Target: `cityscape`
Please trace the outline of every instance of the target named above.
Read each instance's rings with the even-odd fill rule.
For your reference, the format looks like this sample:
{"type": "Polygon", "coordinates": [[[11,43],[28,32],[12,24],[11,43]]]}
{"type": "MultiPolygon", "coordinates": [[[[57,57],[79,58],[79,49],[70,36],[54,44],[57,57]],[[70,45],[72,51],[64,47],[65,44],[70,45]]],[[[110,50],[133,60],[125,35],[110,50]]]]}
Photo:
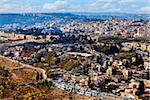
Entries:
{"type": "MultiPolygon", "coordinates": [[[[81,1],[65,0],[57,0],[44,5],[40,12],[34,12],[39,8],[27,12],[23,12],[27,10],[20,8],[18,11],[16,8],[12,9],[5,8],[5,10],[0,7],[0,100],[149,100],[150,96],[150,52],[150,13],[147,12],[149,8],[144,6],[146,10],[142,8],[138,11],[132,8],[130,10],[126,8],[128,13],[124,12],[123,7],[118,6],[119,11],[115,10],[112,11],[108,9],[114,6],[108,5],[106,12],[98,11],[97,6],[98,4],[115,3],[122,4],[127,2],[129,3],[133,0],[118,0],[119,2],[115,0],[110,0],[106,1],[102,0],[97,0],[92,4],[95,8],[91,8],[90,0],[86,2],[86,0],[81,1]],[[78,7],[79,3],[84,6],[78,7]],[[87,7],[87,11],[82,8],[87,7]]],[[[146,5],[144,1],[135,0],[137,4],[141,7],[140,2],[146,5]]],[[[3,8],[7,0],[2,0],[1,6],[4,2],[3,8]]],[[[12,7],[16,0],[12,1],[12,7]]],[[[30,2],[39,5],[31,0],[30,2]]],[[[21,5],[18,0],[18,6],[21,5]]],[[[8,0],[9,4],[11,1],[8,0]]]]}

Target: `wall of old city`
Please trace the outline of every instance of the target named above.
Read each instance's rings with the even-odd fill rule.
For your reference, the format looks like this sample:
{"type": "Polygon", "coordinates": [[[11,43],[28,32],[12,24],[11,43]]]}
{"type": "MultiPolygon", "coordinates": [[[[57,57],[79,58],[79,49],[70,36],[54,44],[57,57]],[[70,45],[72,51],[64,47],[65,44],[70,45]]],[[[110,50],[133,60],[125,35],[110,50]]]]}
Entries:
{"type": "Polygon", "coordinates": [[[10,33],[0,32],[0,36],[5,36],[3,37],[11,38],[24,39],[35,39],[36,37],[31,35],[27,35],[15,33],[10,33]]]}

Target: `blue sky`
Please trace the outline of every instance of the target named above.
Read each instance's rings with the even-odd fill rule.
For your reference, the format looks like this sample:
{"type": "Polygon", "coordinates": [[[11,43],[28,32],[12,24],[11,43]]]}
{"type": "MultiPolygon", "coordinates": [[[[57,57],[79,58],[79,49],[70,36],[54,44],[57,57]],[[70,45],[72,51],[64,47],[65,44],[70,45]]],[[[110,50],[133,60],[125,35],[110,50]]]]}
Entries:
{"type": "Polygon", "coordinates": [[[150,13],[150,0],[0,0],[0,13],[16,13],[33,12],[117,12],[134,13],[150,13]]]}

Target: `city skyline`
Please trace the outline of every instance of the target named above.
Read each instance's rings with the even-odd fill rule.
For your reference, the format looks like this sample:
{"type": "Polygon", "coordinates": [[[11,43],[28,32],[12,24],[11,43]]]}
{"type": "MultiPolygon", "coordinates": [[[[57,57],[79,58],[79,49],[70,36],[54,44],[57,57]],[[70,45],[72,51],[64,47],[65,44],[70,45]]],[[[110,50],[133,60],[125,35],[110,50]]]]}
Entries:
{"type": "Polygon", "coordinates": [[[1,0],[0,5],[0,100],[46,100],[149,100],[150,94],[150,80],[149,80],[150,64],[150,0],[10,0],[1,0]]]}
{"type": "Polygon", "coordinates": [[[33,0],[25,0],[27,1],[19,0],[1,0],[0,5],[0,13],[25,13],[46,12],[50,13],[48,12],[91,12],[95,13],[105,12],[122,13],[141,13],[150,14],[150,0],[41,0],[37,1],[33,0]]]}

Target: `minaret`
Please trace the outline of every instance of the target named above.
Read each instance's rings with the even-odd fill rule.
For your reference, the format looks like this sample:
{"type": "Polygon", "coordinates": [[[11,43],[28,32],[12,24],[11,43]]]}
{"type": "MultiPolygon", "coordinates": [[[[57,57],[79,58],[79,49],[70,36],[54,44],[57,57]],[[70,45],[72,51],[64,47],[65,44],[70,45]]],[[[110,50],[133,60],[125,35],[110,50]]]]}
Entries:
{"type": "Polygon", "coordinates": [[[110,76],[112,76],[112,67],[109,67],[106,72],[108,72],[106,73],[110,76]]]}
{"type": "Polygon", "coordinates": [[[125,67],[122,71],[123,73],[124,79],[128,79],[129,72],[125,67]]]}
{"type": "Polygon", "coordinates": [[[102,66],[102,67],[107,69],[108,67],[108,62],[109,61],[105,60],[102,66]]]}

